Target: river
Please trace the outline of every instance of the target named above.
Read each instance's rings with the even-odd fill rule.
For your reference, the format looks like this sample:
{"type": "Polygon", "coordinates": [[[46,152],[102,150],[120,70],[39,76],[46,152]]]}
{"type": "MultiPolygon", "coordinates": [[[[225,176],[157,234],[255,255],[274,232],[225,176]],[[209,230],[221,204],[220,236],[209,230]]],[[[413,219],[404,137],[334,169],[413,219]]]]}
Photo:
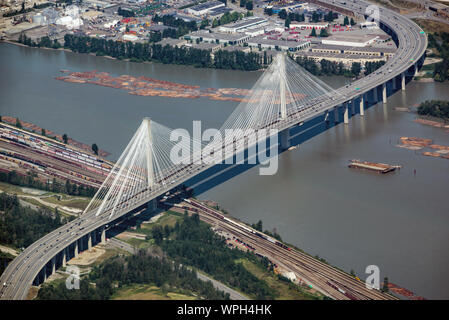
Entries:
{"type": "MultiPolygon", "coordinates": [[[[280,155],[278,173],[273,176],[259,176],[256,167],[206,192],[201,198],[215,200],[235,217],[251,223],[263,220],[264,229],[275,230],[287,241],[347,271],[352,269],[363,279],[366,266],[373,264],[379,266],[382,280],[385,275],[390,281],[427,298],[449,299],[449,280],[446,275],[449,265],[449,160],[423,156],[418,152],[395,147],[400,136],[431,138],[436,144],[449,145],[449,134],[441,129],[414,123],[414,114],[395,111],[395,107],[409,106],[428,99],[449,99],[449,84],[411,82],[405,92],[399,92],[389,98],[387,106],[380,104],[367,110],[365,116],[351,118],[349,126],[339,125],[302,144],[298,149],[280,155]],[[402,170],[386,175],[379,175],[347,168],[348,161],[353,158],[402,165],[402,170]]],[[[132,63],[73,53],[20,47],[8,44],[0,44],[0,83],[1,91],[0,114],[14,116],[89,144],[93,143],[110,152],[112,161],[117,158],[144,117],[148,116],[160,123],[173,128],[181,127],[191,129],[193,120],[203,120],[203,127],[218,128],[236,107],[236,102],[209,100],[205,98],[189,99],[133,96],[125,91],[92,85],[67,83],[53,79],[64,69],[75,71],[99,70],[118,75],[145,76],[202,87],[229,88],[250,88],[258,78],[259,72],[230,71],[146,63],[132,63]]],[[[336,87],[349,80],[338,77],[323,79],[336,87]]]]}

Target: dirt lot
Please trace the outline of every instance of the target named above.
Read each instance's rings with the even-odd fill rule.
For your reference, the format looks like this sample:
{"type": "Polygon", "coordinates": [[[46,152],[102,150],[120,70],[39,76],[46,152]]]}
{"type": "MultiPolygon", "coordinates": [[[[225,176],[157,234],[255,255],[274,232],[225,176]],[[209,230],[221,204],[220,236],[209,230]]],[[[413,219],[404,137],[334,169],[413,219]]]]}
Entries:
{"type": "Polygon", "coordinates": [[[89,265],[93,263],[106,252],[106,250],[99,246],[94,246],[91,250],[87,250],[80,253],[77,258],[74,258],[67,262],[68,265],[72,265],[85,266],[89,265]]]}

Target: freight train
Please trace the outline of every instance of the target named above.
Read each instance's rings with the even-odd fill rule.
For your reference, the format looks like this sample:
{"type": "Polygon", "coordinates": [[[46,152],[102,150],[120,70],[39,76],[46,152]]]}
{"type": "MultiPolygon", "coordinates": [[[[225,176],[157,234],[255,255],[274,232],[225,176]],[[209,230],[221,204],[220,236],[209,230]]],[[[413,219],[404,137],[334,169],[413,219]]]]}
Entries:
{"type": "Polygon", "coordinates": [[[29,135],[18,130],[15,130],[5,126],[0,126],[0,137],[10,143],[17,144],[24,147],[28,147],[38,152],[47,154],[64,161],[71,161],[85,165],[85,168],[90,168],[98,174],[107,175],[112,168],[112,165],[99,158],[68,147],[64,144],[56,141],[48,141],[43,138],[39,138],[30,134],[29,135]],[[96,170],[92,168],[96,168],[96,170]]]}
{"type": "MultiPolygon", "coordinates": [[[[229,223],[241,229],[243,229],[247,232],[255,235],[265,240],[267,240],[284,249],[291,251],[291,248],[277,240],[264,234],[263,234],[236,222],[220,214],[216,211],[194,200],[184,199],[182,200],[201,210],[206,212],[222,220],[226,220],[229,223]]],[[[177,205],[184,209],[188,209],[188,207],[177,205]]],[[[198,212],[198,210],[195,211],[198,212]]]]}
{"type": "Polygon", "coordinates": [[[344,290],[341,288],[336,284],[328,280],[326,283],[333,288],[337,290],[341,293],[347,297],[352,300],[359,300],[351,294],[345,290],[344,290]]]}

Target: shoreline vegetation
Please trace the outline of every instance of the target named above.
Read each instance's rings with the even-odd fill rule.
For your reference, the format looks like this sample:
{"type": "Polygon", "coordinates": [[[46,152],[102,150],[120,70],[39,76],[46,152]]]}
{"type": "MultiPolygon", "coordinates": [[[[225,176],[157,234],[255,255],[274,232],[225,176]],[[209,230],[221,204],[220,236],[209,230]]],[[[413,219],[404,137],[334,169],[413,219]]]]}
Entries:
{"type": "MultiPolygon", "coordinates": [[[[80,36],[68,34],[64,35],[64,45],[60,44],[55,38],[52,42],[48,36],[43,37],[36,43],[22,33],[17,41],[1,40],[6,43],[27,47],[55,50],[77,53],[82,53],[122,61],[138,63],[156,63],[191,66],[198,68],[206,68],[228,70],[253,71],[263,71],[272,63],[272,56],[268,55],[266,51],[249,52],[217,50],[214,54],[208,50],[182,47],[180,48],[167,45],[163,46],[153,42],[140,43],[124,42],[100,39],[87,36],[80,36]]],[[[315,76],[330,76],[335,75],[353,78],[361,75],[362,63],[355,62],[348,68],[341,63],[324,59],[317,63],[312,59],[305,57],[299,57],[293,60],[315,76]]],[[[384,61],[377,62],[366,62],[364,75],[368,75],[384,65],[384,61]]]]}
{"type": "Polygon", "coordinates": [[[196,272],[205,273],[227,286],[252,298],[261,299],[321,299],[326,298],[305,287],[294,284],[286,278],[275,273],[269,259],[258,257],[252,253],[228,247],[224,239],[216,234],[209,225],[199,219],[200,216],[166,212],[168,219],[163,219],[151,225],[139,228],[138,231],[146,234],[145,246],[134,246],[140,250],[129,256],[115,256],[93,267],[89,274],[80,279],[81,290],[66,292],[63,280],[44,284],[38,293],[37,299],[113,299],[125,295],[148,297],[166,299],[168,292],[178,292],[195,299],[229,299],[229,294],[216,290],[210,283],[197,279],[196,272]],[[142,289],[143,284],[151,287],[142,289]],[[161,293],[154,295],[161,288],[161,293]]]}
{"type": "Polygon", "coordinates": [[[33,123],[21,120],[19,118],[10,116],[0,115],[0,123],[16,127],[17,129],[22,130],[45,137],[46,139],[50,139],[54,140],[59,143],[63,143],[79,149],[85,152],[91,153],[104,158],[110,155],[110,153],[104,150],[96,148],[88,145],[84,143],[73,139],[65,134],[57,134],[50,130],[42,128],[33,123]],[[96,152],[92,149],[97,149],[97,154],[96,152]]]}
{"type": "Polygon", "coordinates": [[[438,120],[441,122],[445,123],[449,122],[449,101],[435,100],[426,100],[419,105],[417,109],[417,113],[419,116],[432,118],[430,119],[434,120],[438,120]]]}

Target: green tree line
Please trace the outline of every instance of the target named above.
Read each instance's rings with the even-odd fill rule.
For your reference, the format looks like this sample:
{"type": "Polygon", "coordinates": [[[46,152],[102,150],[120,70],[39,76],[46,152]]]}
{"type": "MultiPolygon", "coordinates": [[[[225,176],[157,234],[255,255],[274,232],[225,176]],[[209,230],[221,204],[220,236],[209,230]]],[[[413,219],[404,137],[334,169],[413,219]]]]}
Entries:
{"type": "Polygon", "coordinates": [[[434,80],[439,82],[443,82],[449,79],[449,33],[445,32],[440,32],[442,33],[430,34],[428,36],[428,47],[432,48],[437,50],[437,56],[440,56],[443,60],[435,65],[433,76],[434,80]]]}
{"type": "Polygon", "coordinates": [[[211,282],[205,282],[197,278],[196,272],[164,258],[154,257],[144,250],[140,250],[137,254],[125,257],[119,256],[107,260],[100,265],[94,267],[88,277],[80,281],[80,290],[67,290],[64,282],[60,282],[55,285],[51,284],[44,284],[39,291],[37,298],[41,300],[107,300],[122,287],[135,284],[152,284],[163,289],[165,291],[176,290],[189,291],[196,294],[204,299],[213,300],[218,300],[229,299],[229,294],[226,294],[214,288],[211,282]],[[90,283],[94,282],[95,286],[90,283]]]}
{"type": "Polygon", "coordinates": [[[177,223],[170,232],[170,236],[165,235],[165,239],[160,245],[166,253],[175,260],[183,264],[190,265],[202,270],[211,275],[216,279],[230,286],[239,288],[242,292],[253,295],[259,299],[272,299],[277,296],[277,292],[268,286],[264,281],[260,280],[251,273],[240,263],[236,263],[236,260],[243,258],[248,259],[261,266],[261,262],[253,253],[247,253],[237,249],[232,249],[227,246],[225,240],[213,232],[209,226],[199,220],[199,216],[196,214],[189,217],[186,215],[181,223],[177,223]]]}
{"type": "Polygon", "coordinates": [[[49,48],[58,49],[62,46],[61,45],[56,38],[52,41],[48,36],[41,37],[38,42],[33,41],[33,40],[25,35],[25,34],[21,33],[18,38],[18,42],[26,45],[32,47],[44,47],[49,48]]]}
{"type": "Polygon", "coordinates": [[[28,207],[21,205],[17,196],[4,193],[0,193],[0,243],[19,248],[28,246],[46,234],[59,227],[65,223],[67,219],[63,219],[57,211],[54,213],[46,209],[40,209],[37,211],[28,207]]]}
{"type": "MultiPolygon", "coordinates": [[[[325,75],[327,76],[332,75],[342,75],[348,77],[352,77],[359,76],[361,72],[362,68],[361,63],[357,62],[352,63],[350,68],[346,68],[342,62],[336,62],[325,59],[323,59],[318,63],[312,58],[301,56],[296,57],[296,62],[301,66],[314,75],[318,76],[325,75]]],[[[365,65],[365,75],[366,75],[374,71],[385,63],[383,60],[379,62],[367,62],[365,65]]]]}
{"type": "Polygon", "coordinates": [[[211,52],[208,50],[197,49],[188,47],[173,47],[168,45],[164,46],[153,43],[143,43],[123,42],[66,34],[64,37],[65,43],[65,47],[75,52],[84,53],[95,53],[98,55],[108,55],[120,59],[130,59],[133,61],[154,61],[169,64],[192,65],[196,67],[204,67],[224,69],[255,70],[262,68],[263,58],[256,53],[245,53],[238,51],[232,52],[218,51],[214,53],[215,60],[212,59],[211,52]]]}
{"type": "Polygon", "coordinates": [[[61,183],[57,180],[55,178],[49,183],[42,182],[35,173],[29,172],[25,174],[20,174],[14,170],[7,172],[0,172],[0,181],[19,186],[33,188],[52,192],[57,193],[64,193],[70,195],[79,196],[92,197],[96,194],[97,189],[93,187],[81,185],[81,184],[72,183],[67,179],[65,183],[61,183]]]}
{"type": "Polygon", "coordinates": [[[421,115],[431,116],[446,120],[449,120],[449,101],[433,100],[428,100],[421,103],[418,108],[417,111],[418,114],[421,115]]]}

